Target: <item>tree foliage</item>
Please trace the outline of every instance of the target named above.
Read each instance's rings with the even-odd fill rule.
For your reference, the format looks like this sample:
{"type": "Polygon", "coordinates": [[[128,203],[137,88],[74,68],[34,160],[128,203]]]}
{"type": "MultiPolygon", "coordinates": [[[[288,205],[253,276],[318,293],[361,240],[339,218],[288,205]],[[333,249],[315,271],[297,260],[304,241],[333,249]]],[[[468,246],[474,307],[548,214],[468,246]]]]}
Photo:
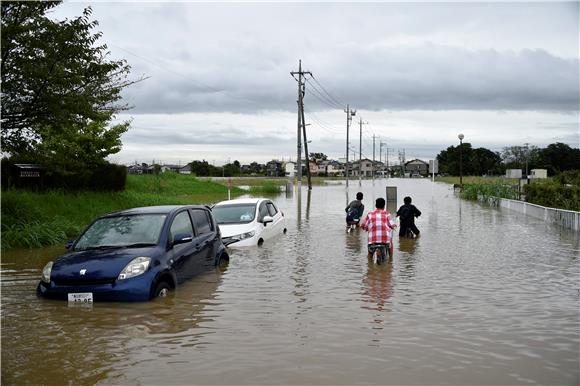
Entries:
{"type": "Polygon", "coordinates": [[[461,150],[459,146],[450,146],[445,150],[440,152],[437,158],[439,165],[440,172],[452,175],[460,175],[460,155],[462,162],[461,168],[463,175],[490,175],[502,173],[501,158],[499,154],[485,148],[479,148],[473,149],[470,143],[463,143],[461,150]]]}
{"type": "MultiPolygon", "coordinates": [[[[539,148],[535,146],[512,146],[503,148],[501,154],[484,148],[472,149],[470,143],[464,143],[462,149],[463,175],[503,174],[506,169],[522,169],[525,173],[526,165],[528,170],[540,168],[548,170],[549,175],[556,175],[564,171],[580,169],[580,149],[571,147],[563,143],[550,144],[545,148],[539,148]]],[[[450,146],[437,156],[440,172],[452,175],[459,175],[459,146],[450,146]]]]}
{"type": "Polygon", "coordinates": [[[569,145],[562,143],[549,144],[546,148],[540,150],[538,156],[538,167],[547,169],[550,175],[554,175],[566,171],[580,169],[580,149],[570,147],[569,145]]]}
{"type": "Polygon", "coordinates": [[[323,153],[319,152],[313,153],[312,151],[309,155],[310,160],[319,161],[327,160],[327,155],[323,153]]]}
{"type": "Polygon", "coordinates": [[[109,53],[105,44],[99,45],[100,32],[92,32],[99,23],[90,20],[91,8],[86,8],[81,16],[61,21],[51,20],[46,14],[61,2],[52,1],[28,2],[2,1],[1,6],[2,17],[1,56],[2,103],[1,107],[2,141],[3,151],[14,156],[27,156],[34,159],[60,158],[92,163],[103,162],[103,158],[120,150],[120,135],[128,129],[128,122],[107,127],[116,114],[128,108],[121,100],[121,90],[133,82],[127,79],[131,67],[123,60],[108,60],[109,53]]]}

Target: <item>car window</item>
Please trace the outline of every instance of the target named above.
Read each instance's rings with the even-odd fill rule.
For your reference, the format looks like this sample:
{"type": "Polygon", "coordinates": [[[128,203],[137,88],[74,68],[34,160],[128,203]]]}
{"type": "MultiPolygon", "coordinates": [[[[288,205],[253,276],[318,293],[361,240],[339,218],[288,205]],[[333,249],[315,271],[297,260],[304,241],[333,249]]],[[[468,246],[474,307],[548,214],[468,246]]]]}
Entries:
{"type": "Polygon", "coordinates": [[[191,210],[196,230],[198,235],[212,232],[212,226],[208,214],[205,210],[201,210],[191,210]]]}
{"type": "Polygon", "coordinates": [[[183,211],[179,213],[174,219],[170,229],[170,233],[171,241],[178,234],[187,234],[193,236],[194,234],[192,225],[191,220],[187,211],[183,211]]]}
{"type": "Polygon", "coordinates": [[[118,247],[150,244],[157,245],[166,216],[161,214],[148,214],[144,215],[130,215],[105,217],[97,220],[87,229],[79,239],[75,246],[75,250],[81,250],[109,246],[118,246],[118,247]]]}
{"type": "Polygon", "coordinates": [[[227,204],[225,205],[221,205],[215,206],[212,210],[213,215],[215,219],[218,224],[227,224],[248,223],[253,221],[255,217],[256,208],[255,204],[227,204]]]}
{"type": "Polygon", "coordinates": [[[267,204],[267,208],[270,216],[274,217],[278,212],[277,208],[275,206],[272,202],[268,202],[267,204]]]}
{"type": "Polygon", "coordinates": [[[266,202],[262,202],[259,207],[259,210],[258,221],[263,221],[263,219],[264,217],[269,215],[268,209],[266,205],[266,202]]]}

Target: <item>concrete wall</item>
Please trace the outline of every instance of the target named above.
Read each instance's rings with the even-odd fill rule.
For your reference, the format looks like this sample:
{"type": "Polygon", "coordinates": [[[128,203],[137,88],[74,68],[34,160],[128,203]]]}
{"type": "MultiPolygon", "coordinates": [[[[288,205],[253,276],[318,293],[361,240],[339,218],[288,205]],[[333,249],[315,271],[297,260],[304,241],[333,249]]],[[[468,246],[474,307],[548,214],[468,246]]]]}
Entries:
{"type": "Polygon", "coordinates": [[[546,207],[521,201],[506,199],[495,197],[489,197],[479,196],[478,199],[491,205],[516,211],[535,218],[542,219],[546,222],[557,224],[565,228],[571,229],[576,231],[580,231],[580,212],[546,207]]]}

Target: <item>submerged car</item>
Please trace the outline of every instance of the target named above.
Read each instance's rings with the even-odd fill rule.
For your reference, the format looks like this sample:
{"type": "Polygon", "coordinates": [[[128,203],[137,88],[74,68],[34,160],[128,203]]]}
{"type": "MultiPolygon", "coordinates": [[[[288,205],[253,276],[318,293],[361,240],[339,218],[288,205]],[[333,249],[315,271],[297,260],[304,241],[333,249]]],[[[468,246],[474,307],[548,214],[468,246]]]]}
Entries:
{"type": "Polygon", "coordinates": [[[71,302],[90,303],[94,301],[144,301],[165,295],[177,285],[203,271],[227,263],[229,256],[221,238],[220,231],[210,209],[204,206],[154,206],[125,210],[101,216],[88,226],[78,238],[69,244],[67,253],[46,264],[37,288],[39,296],[67,299],[71,302]]]}
{"type": "Polygon", "coordinates": [[[287,232],[286,231],[286,224],[284,215],[272,201],[264,198],[251,198],[247,199],[239,199],[223,201],[215,205],[212,209],[214,216],[220,227],[223,243],[229,246],[251,246],[260,245],[267,240],[287,232]]]}

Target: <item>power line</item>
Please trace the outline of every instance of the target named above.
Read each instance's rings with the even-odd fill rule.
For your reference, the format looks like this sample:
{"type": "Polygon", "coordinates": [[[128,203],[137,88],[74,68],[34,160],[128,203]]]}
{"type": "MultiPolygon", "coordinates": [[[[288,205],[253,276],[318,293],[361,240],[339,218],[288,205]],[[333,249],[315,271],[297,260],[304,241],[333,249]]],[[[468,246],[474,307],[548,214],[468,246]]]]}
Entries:
{"type": "Polygon", "coordinates": [[[339,103],[331,96],[323,90],[324,91],[319,90],[314,83],[310,82],[310,79],[307,79],[307,81],[312,88],[320,96],[320,100],[322,100],[328,105],[334,108],[339,109],[343,109],[343,106],[339,103]]]}
{"type": "Polygon", "coordinates": [[[320,86],[320,87],[326,94],[329,98],[335,102],[340,106],[341,106],[341,109],[344,109],[345,104],[339,101],[329,93],[323,85],[312,75],[312,79],[316,82],[316,84],[320,86]]]}

